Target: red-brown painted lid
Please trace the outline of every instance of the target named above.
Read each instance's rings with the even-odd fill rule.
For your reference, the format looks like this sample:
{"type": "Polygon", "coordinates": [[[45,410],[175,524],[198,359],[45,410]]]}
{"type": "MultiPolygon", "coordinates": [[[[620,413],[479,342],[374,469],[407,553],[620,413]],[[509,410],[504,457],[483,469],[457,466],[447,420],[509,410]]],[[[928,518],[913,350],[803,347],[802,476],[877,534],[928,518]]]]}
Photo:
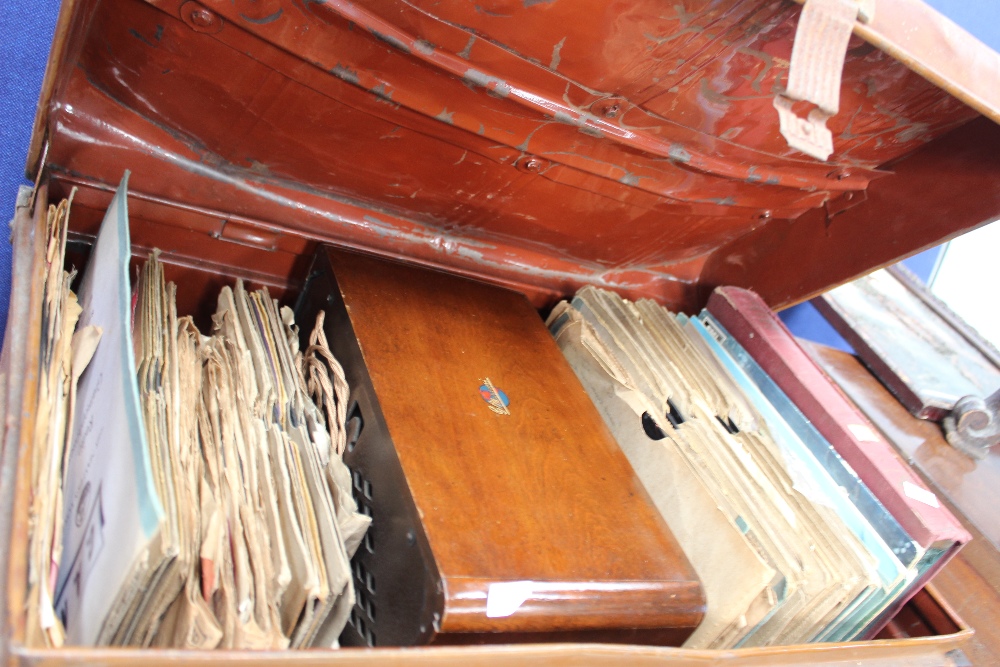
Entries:
{"type": "Polygon", "coordinates": [[[849,43],[839,112],[830,122],[836,151],[826,163],[791,150],[779,133],[773,98],[785,85],[800,8],[785,0],[579,0],[472,0],[444,3],[428,0],[80,0],[65,6],[43,103],[33,162],[48,131],[47,163],[56,184],[84,184],[97,191],[117,183],[124,168],[131,168],[133,194],[145,202],[179,202],[213,234],[290,253],[289,238],[334,241],[520,287],[539,304],[592,283],[690,310],[700,306],[709,288],[721,281],[759,289],[774,307],[794,301],[979,224],[1000,211],[994,197],[965,213],[942,220],[940,210],[952,196],[972,197],[966,172],[994,178],[997,132],[990,123],[973,125],[965,142],[944,135],[976,118],[976,111],[907,67],[913,67],[987,113],[993,111],[1000,71],[998,56],[916,0],[880,1],[875,23],[856,30],[905,61],[906,65],[856,36],[849,43]],[[212,219],[231,223],[229,232],[211,228],[212,219]],[[950,185],[936,195],[929,186],[944,179],[950,185]],[[950,159],[949,173],[934,172],[950,159]]]}

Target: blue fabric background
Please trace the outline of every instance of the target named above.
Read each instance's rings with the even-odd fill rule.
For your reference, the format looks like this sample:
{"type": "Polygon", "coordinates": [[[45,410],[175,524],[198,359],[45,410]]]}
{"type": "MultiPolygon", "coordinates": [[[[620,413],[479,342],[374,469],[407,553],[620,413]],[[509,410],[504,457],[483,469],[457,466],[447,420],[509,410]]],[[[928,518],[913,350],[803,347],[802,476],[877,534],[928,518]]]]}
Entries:
{"type": "MultiPolygon", "coordinates": [[[[0,220],[9,221],[12,215],[19,185],[27,182],[24,177],[24,168],[36,104],[38,98],[59,5],[58,0],[0,0],[0,220]]],[[[0,239],[0,341],[6,328],[10,286],[11,250],[5,230],[0,239]]]]}
{"type": "MultiPolygon", "coordinates": [[[[23,172],[34,114],[59,5],[58,0],[0,0],[0,219],[8,221],[13,211],[18,186],[26,182],[23,172]]],[[[930,4],[949,16],[992,47],[1000,51],[1000,3],[995,0],[925,0],[930,4]]],[[[819,340],[836,343],[836,335],[807,305],[786,311],[783,315],[797,334],[819,340]]],[[[0,338],[5,330],[10,287],[11,247],[6,241],[0,241],[0,338]]],[[[908,265],[925,278],[929,274],[936,252],[908,260],[908,265]]]]}

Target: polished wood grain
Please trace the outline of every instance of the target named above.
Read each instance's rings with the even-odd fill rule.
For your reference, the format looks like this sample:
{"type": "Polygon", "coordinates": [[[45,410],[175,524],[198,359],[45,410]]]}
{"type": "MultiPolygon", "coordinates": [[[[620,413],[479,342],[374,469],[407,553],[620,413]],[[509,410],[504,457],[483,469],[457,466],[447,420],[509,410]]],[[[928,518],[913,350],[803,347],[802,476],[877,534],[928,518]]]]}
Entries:
{"type": "Polygon", "coordinates": [[[977,633],[965,650],[976,665],[1000,664],[1000,552],[995,544],[1000,524],[1000,470],[996,452],[984,461],[975,461],[948,445],[936,423],[917,419],[876,379],[854,355],[821,345],[799,341],[828,374],[922,475],[973,535],[973,539],[936,576],[934,582],[942,597],[977,633]]]}
{"type": "Polygon", "coordinates": [[[696,575],[537,313],[522,295],[479,282],[359,254],[327,250],[387,426],[445,587],[446,600],[441,632],[510,632],[613,628],[693,628],[701,618],[704,601],[696,575]],[[533,592],[511,616],[487,618],[486,596],[492,583],[531,580],[533,592]],[[509,398],[509,415],[495,414],[479,392],[486,377],[509,398]]]}

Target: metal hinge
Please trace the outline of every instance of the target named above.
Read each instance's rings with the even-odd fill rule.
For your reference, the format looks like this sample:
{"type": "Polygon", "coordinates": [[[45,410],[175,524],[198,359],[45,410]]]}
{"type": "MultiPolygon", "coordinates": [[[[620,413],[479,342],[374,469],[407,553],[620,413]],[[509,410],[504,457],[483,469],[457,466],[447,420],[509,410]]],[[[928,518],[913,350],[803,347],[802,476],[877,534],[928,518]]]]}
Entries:
{"type": "Polygon", "coordinates": [[[793,47],[786,90],[774,98],[774,105],[778,112],[781,132],[790,147],[824,161],[833,153],[832,135],[825,122],[838,112],[841,80],[848,44],[856,20],[867,24],[874,18],[875,0],[806,0],[800,16],[793,47]],[[793,111],[793,105],[801,100],[817,106],[804,119],[793,111]]]}

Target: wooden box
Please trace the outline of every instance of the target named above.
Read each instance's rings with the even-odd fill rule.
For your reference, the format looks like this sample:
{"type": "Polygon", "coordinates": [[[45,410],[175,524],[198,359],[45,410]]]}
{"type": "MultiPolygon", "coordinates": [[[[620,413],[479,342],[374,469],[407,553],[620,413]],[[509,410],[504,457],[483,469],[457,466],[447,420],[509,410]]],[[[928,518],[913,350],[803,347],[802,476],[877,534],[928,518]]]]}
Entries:
{"type": "Polygon", "coordinates": [[[39,185],[22,199],[13,223],[15,265],[0,398],[5,414],[0,485],[0,662],[78,664],[393,661],[403,663],[501,664],[514,660],[544,663],[787,664],[962,664],[961,647],[973,632],[951,609],[966,610],[981,627],[995,627],[996,607],[979,605],[978,570],[960,556],[942,574],[943,595],[929,588],[912,601],[888,640],[708,653],[666,648],[572,644],[268,653],[143,651],[75,648],[52,650],[24,644],[25,551],[29,494],[27,475],[36,393],[45,205],[77,188],[70,262],[81,266],[115,184],[130,168],[132,237],[136,257],[161,247],[169,278],[180,285],[178,308],[206,320],[219,288],[240,276],[290,303],[301,293],[317,244],[331,243],[491,282],[523,293],[540,311],[589,283],[693,313],[720,283],[753,288],[774,308],[784,307],[989,221],[1000,211],[1000,57],[918,0],[876,0],[874,16],[854,24],[844,67],[839,112],[829,120],[835,153],[824,163],[789,148],[780,134],[773,98],[784,90],[800,9],[789,0],[638,0],[631,3],[499,0],[442,3],[410,0],[64,0],[42,93],[27,170],[39,185]]]}
{"type": "Polygon", "coordinates": [[[325,327],[332,352],[343,363],[351,389],[348,410],[353,425],[344,458],[353,475],[358,503],[374,520],[364,543],[354,558],[358,610],[341,642],[364,645],[588,641],[680,645],[703,618],[704,596],[696,574],[539,316],[520,293],[451,274],[324,248],[314,263],[298,309],[301,321],[313,321],[319,309],[328,313],[325,327]]]}

